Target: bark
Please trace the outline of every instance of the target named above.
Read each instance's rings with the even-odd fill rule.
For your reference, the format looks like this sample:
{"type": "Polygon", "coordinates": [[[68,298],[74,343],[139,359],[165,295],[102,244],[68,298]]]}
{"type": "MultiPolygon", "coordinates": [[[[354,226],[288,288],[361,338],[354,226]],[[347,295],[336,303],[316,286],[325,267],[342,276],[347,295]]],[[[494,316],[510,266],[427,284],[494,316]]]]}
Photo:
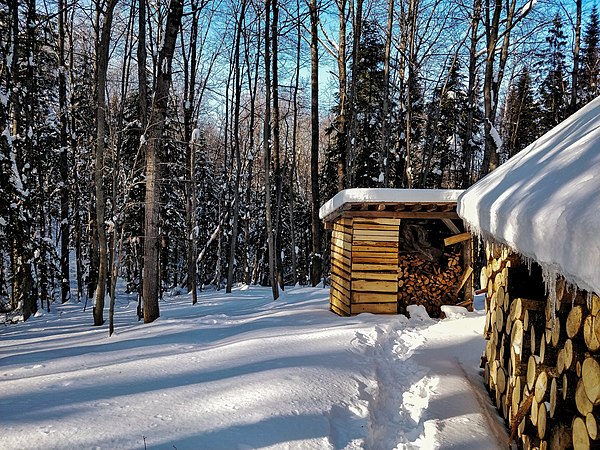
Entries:
{"type": "Polygon", "coordinates": [[[389,183],[390,151],[389,145],[390,127],[390,113],[389,109],[390,99],[390,66],[391,48],[394,18],[394,0],[388,0],[388,13],[386,35],[384,54],[384,77],[383,81],[384,85],[383,100],[383,119],[381,135],[380,160],[380,171],[384,174],[382,187],[388,187],[389,183]]]}
{"type": "Polygon", "coordinates": [[[346,39],[346,0],[335,0],[338,8],[339,24],[339,40],[337,58],[339,90],[339,110],[337,120],[337,129],[338,165],[338,190],[340,191],[349,186],[348,184],[347,137],[347,84],[346,39]]]}
{"type": "Polygon", "coordinates": [[[355,173],[354,161],[355,141],[361,137],[355,135],[356,125],[356,121],[357,77],[357,71],[362,31],[363,13],[362,14],[363,4],[363,0],[356,0],[356,5],[351,1],[350,6],[352,21],[353,34],[352,47],[352,53],[351,76],[349,90],[350,92],[347,99],[346,122],[349,125],[346,131],[346,163],[347,167],[346,174],[346,188],[354,187],[355,173]]]}
{"type": "Polygon", "coordinates": [[[467,93],[468,99],[468,108],[466,120],[465,139],[463,143],[463,159],[462,188],[467,188],[471,185],[472,179],[473,157],[473,147],[472,140],[474,135],[475,129],[474,117],[477,106],[477,93],[476,89],[477,73],[477,49],[479,24],[481,17],[481,0],[473,0],[473,14],[471,20],[471,25],[469,55],[469,68],[468,89],[467,93]]]}
{"type": "Polygon", "coordinates": [[[106,82],[109,54],[110,39],[114,9],[118,0],[110,0],[107,4],[104,12],[97,10],[97,15],[103,15],[103,21],[96,53],[96,105],[97,125],[95,159],[95,169],[96,219],[98,239],[98,277],[95,292],[95,301],[93,311],[95,327],[104,324],[104,306],[108,265],[107,240],[105,226],[105,217],[106,203],[103,184],[106,120],[106,82]]]}
{"type": "Polygon", "coordinates": [[[193,16],[189,41],[189,47],[190,51],[189,58],[184,55],[184,71],[185,81],[184,126],[185,140],[188,144],[186,148],[186,164],[187,170],[186,193],[186,242],[187,246],[186,257],[187,274],[186,283],[187,291],[192,293],[192,304],[197,304],[197,268],[196,261],[197,253],[194,230],[196,223],[196,208],[195,161],[196,143],[192,135],[194,126],[192,116],[195,100],[197,53],[198,20],[197,16],[198,10],[197,2],[193,2],[193,16]]]}
{"type": "Polygon", "coordinates": [[[263,158],[264,174],[265,196],[265,214],[268,251],[269,280],[272,290],[273,299],[276,300],[279,296],[278,284],[275,274],[276,267],[275,246],[273,228],[271,196],[271,179],[270,175],[271,159],[271,73],[271,47],[270,28],[271,0],[265,0],[265,40],[264,44],[265,84],[265,112],[263,136],[263,158]]]}
{"type": "Polygon", "coordinates": [[[415,82],[416,74],[415,68],[416,60],[416,25],[418,4],[419,0],[409,0],[407,15],[408,22],[407,33],[407,42],[408,52],[407,56],[408,76],[405,111],[405,166],[403,184],[408,189],[412,188],[412,102],[412,88],[415,82]]]}
{"type": "MultiPolygon", "coordinates": [[[[295,286],[298,282],[297,271],[297,265],[295,215],[295,194],[294,187],[296,179],[296,174],[295,170],[297,162],[296,160],[297,154],[296,148],[298,135],[298,102],[299,82],[300,70],[301,48],[301,33],[300,20],[297,24],[296,49],[296,70],[294,78],[293,106],[292,143],[292,157],[289,180],[290,184],[289,186],[290,192],[288,210],[289,208],[290,230],[291,256],[292,272],[292,282],[295,286]]],[[[296,9],[299,15],[300,7],[300,2],[297,0],[296,5],[296,9]]]]}
{"type": "Polygon", "coordinates": [[[65,0],[59,0],[58,5],[58,43],[59,87],[58,91],[59,97],[60,150],[59,163],[61,182],[60,196],[61,208],[60,212],[61,222],[60,226],[61,246],[61,257],[60,261],[61,275],[61,298],[63,304],[70,299],[69,246],[70,231],[69,214],[69,205],[68,152],[69,144],[67,130],[68,119],[67,114],[66,76],[65,55],[65,24],[67,12],[65,6],[65,0]]]}
{"type": "Polygon", "coordinates": [[[272,58],[272,97],[273,101],[272,116],[272,137],[273,159],[273,173],[275,192],[276,196],[274,230],[274,242],[275,274],[279,285],[282,290],[284,289],[282,260],[281,259],[281,248],[282,250],[281,237],[282,184],[281,165],[281,148],[280,125],[279,85],[278,62],[278,31],[279,9],[278,0],[271,0],[273,15],[271,24],[272,58]]]}
{"type": "Polygon", "coordinates": [[[178,33],[180,28],[183,11],[183,0],[171,0],[165,26],[163,44],[159,51],[156,84],[149,120],[146,157],[145,239],[144,244],[144,280],[143,284],[144,316],[144,323],[152,322],[159,317],[159,279],[158,266],[160,238],[158,234],[160,198],[160,156],[159,152],[162,141],[167,111],[169,91],[171,80],[171,65],[178,33]]]}
{"type": "Polygon", "coordinates": [[[236,20],[237,24],[236,28],[234,58],[234,74],[235,96],[233,132],[234,143],[235,176],[234,185],[233,214],[231,239],[226,290],[227,294],[231,292],[234,278],[235,260],[238,232],[240,205],[240,191],[241,171],[242,167],[240,149],[240,107],[242,91],[240,68],[240,47],[242,30],[246,7],[246,1],[242,0],[240,7],[240,13],[236,20]]]}
{"type": "Polygon", "coordinates": [[[312,241],[311,264],[311,286],[316,286],[320,281],[322,269],[322,258],[321,241],[322,225],[319,216],[320,201],[319,188],[319,118],[318,97],[319,93],[318,78],[318,66],[319,62],[318,47],[318,21],[317,0],[311,0],[310,5],[311,41],[311,163],[311,221],[312,241]]]}

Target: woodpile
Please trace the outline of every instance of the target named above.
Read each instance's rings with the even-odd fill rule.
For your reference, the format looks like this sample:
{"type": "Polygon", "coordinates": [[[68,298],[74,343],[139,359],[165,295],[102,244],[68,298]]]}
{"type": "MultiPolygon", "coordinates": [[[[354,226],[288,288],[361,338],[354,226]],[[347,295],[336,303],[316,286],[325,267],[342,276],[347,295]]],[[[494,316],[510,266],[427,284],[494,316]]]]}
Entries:
{"type": "Polygon", "coordinates": [[[431,317],[439,317],[441,313],[441,306],[447,304],[453,305],[459,302],[458,297],[459,285],[463,271],[460,261],[462,255],[458,254],[444,255],[445,265],[436,260],[432,261],[425,258],[420,253],[406,253],[399,256],[398,284],[398,296],[399,310],[403,311],[410,304],[423,305],[431,317]]]}
{"type": "Polygon", "coordinates": [[[487,263],[480,273],[481,286],[487,288],[484,336],[487,341],[482,361],[485,382],[499,412],[511,430],[511,440],[524,449],[589,449],[600,448],[598,421],[600,417],[600,297],[567,285],[561,277],[556,281],[555,292],[546,295],[540,268],[534,263],[528,266],[516,255],[512,254],[504,247],[488,244],[486,249],[487,263]]]}

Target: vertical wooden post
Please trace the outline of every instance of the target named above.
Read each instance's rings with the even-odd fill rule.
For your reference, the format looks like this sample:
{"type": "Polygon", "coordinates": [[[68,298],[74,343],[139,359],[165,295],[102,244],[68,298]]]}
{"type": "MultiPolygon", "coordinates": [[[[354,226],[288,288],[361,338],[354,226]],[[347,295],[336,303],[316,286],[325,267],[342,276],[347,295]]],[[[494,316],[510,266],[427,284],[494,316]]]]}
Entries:
{"type": "MultiPolygon", "coordinates": [[[[463,262],[465,270],[469,267],[472,267],[473,259],[473,239],[471,238],[463,242],[463,262]]],[[[464,288],[464,302],[471,301],[468,304],[467,309],[472,312],[473,308],[473,302],[474,298],[473,285],[473,271],[465,283],[464,288]]]]}

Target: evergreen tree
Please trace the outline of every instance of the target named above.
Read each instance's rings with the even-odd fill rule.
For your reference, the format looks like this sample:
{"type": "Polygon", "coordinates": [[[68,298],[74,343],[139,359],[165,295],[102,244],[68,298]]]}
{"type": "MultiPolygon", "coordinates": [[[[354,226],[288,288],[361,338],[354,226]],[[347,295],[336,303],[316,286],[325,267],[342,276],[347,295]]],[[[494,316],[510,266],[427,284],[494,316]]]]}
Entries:
{"type": "Polygon", "coordinates": [[[594,5],[591,12],[589,22],[584,33],[582,51],[579,91],[581,107],[595,98],[600,94],[600,49],[599,45],[600,39],[600,21],[596,5],[594,5]]]}
{"type": "Polygon", "coordinates": [[[507,158],[512,157],[531,143],[541,134],[539,128],[539,120],[540,112],[539,107],[534,97],[533,91],[532,80],[529,71],[525,68],[518,78],[517,84],[510,87],[504,107],[502,125],[502,130],[504,146],[504,152],[507,158]]]}
{"type": "Polygon", "coordinates": [[[434,95],[427,107],[427,123],[425,131],[425,142],[421,169],[420,186],[430,188],[454,188],[459,186],[461,174],[462,149],[466,134],[466,117],[468,105],[464,80],[458,61],[449,68],[449,72],[443,84],[434,90],[434,95]]]}
{"type": "Polygon", "coordinates": [[[361,40],[356,66],[356,72],[353,76],[356,84],[356,97],[353,104],[354,126],[352,132],[352,144],[354,156],[354,178],[356,187],[377,187],[383,180],[383,176],[380,172],[379,163],[379,149],[377,144],[381,139],[381,126],[383,118],[384,70],[384,56],[385,44],[377,24],[373,21],[367,21],[363,24],[361,40]]]}
{"type": "Polygon", "coordinates": [[[557,13],[553,20],[552,25],[546,38],[547,47],[546,52],[541,54],[541,69],[543,78],[540,89],[540,97],[542,112],[543,113],[540,122],[541,132],[547,131],[555,126],[567,117],[569,105],[569,95],[568,88],[567,73],[564,60],[565,56],[566,37],[563,28],[561,16],[557,13]]]}

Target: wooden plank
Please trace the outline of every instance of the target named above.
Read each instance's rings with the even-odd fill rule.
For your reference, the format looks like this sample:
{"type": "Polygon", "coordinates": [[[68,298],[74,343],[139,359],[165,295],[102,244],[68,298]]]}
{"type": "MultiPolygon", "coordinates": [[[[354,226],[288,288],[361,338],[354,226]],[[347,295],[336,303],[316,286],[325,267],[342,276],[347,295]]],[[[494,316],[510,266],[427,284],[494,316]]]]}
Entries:
{"type": "Polygon", "coordinates": [[[381,248],[377,251],[397,251],[398,247],[398,241],[367,241],[353,242],[352,249],[363,247],[376,247],[381,248]]]}
{"type": "Polygon", "coordinates": [[[354,228],[352,231],[352,237],[361,236],[388,236],[392,240],[397,239],[400,234],[398,230],[366,230],[358,228],[354,228]]]}
{"type": "Polygon", "coordinates": [[[394,242],[398,240],[398,236],[388,235],[366,234],[354,234],[353,238],[353,242],[361,241],[364,242],[394,242]]]}
{"type": "Polygon", "coordinates": [[[358,226],[363,225],[380,225],[395,226],[399,226],[400,221],[396,218],[374,217],[360,217],[360,215],[355,216],[357,217],[353,217],[353,226],[358,225],[358,226]]]}
{"type": "Polygon", "coordinates": [[[349,276],[351,272],[351,268],[350,267],[345,265],[341,262],[337,260],[332,260],[331,263],[331,272],[336,273],[341,276],[349,276]]]}
{"type": "Polygon", "coordinates": [[[331,274],[331,278],[330,279],[332,283],[335,283],[336,287],[339,287],[345,290],[347,294],[349,294],[351,289],[351,284],[350,280],[346,279],[346,278],[336,274],[331,274]]]}
{"type": "Polygon", "coordinates": [[[337,307],[334,303],[333,305],[330,301],[330,310],[336,314],[343,317],[347,317],[351,315],[348,307],[348,311],[346,311],[337,307]]]}
{"type": "Polygon", "coordinates": [[[333,226],[333,230],[335,231],[349,233],[351,234],[353,227],[350,227],[339,224],[334,224],[333,226]]]}
{"type": "Polygon", "coordinates": [[[345,226],[352,227],[353,225],[353,220],[352,218],[340,217],[334,222],[336,223],[345,226]]]}
{"type": "MultiPolygon", "coordinates": [[[[473,256],[473,240],[471,239],[464,242],[463,245],[463,265],[468,267],[472,266],[473,256]]],[[[473,276],[471,275],[466,279],[464,289],[464,299],[465,301],[469,300],[474,301],[473,284],[474,286],[473,276]]]]}
{"type": "Polygon", "coordinates": [[[397,291],[398,285],[397,281],[388,281],[366,280],[352,280],[352,292],[391,292],[396,293],[397,291]]]}
{"type": "Polygon", "coordinates": [[[345,242],[340,240],[336,240],[331,242],[331,247],[332,251],[335,251],[341,254],[343,254],[347,256],[350,256],[352,248],[352,246],[349,242],[345,242]]]}
{"type": "Polygon", "coordinates": [[[351,304],[351,314],[367,313],[380,314],[397,314],[397,302],[391,303],[381,303],[351,304]]]}
{"type": "Polygon", "coordinates": [[[353,263],[351,267],[352,271],[374,271],[393,272],[397,273],[397,265],[375,264],[363,264],[359,263],[355,264],[353,263]]]}
{"type": "Polygon", "coordinates": [[[355,223],[353,227],[354,230],[372,230],[381,231],[398,232],[398,227],[396,226],[377,224],[355,223]]]}
{"type": "Polygon", "coordinates": [[[352,244],[341,239],[333,239],[333,237],[331,243],[336,246],[348,251],[351,251],[352,247],[352,244]]]}
{"type": "Polygon", "coordinates": [[[455,293],[457,295],[465,284],[468,278],[472,276],[473,270],[471,266],[468,266],[462,275],[460,284],[456,290],[455,293]]]}
{"type": "Polygon", "coordinates": [[[373,280],[392,281],[396,282],[398,277],[397,273],[387,273],[371,272],[353,271],[351,275],[352,281],[357,280],[373,280]]]}
{"type": "Polygon", "coordinates": [[[457,234],[461,233],[458,227],[449,219],[442,219],[442,221],[453,233],[457,234]]]}
{"type": "Polygon", "coordinates": [[[468,232],[464,232],[466,233],[461,233],[444,239],[444,245],[447,246],[462,242],[469,240],[473,236],[468,232]]]}
{"type": "Polygon", "coordinates": [[[361,245],[364,243],[362,242],[359,244],[352,246],[352,253],[361,252],[365,252],[372,253],[376,252],[381,253],[388,253],[397,254],[397,244],[392,246],[387,245],[387,243],[380,242],[379,244],[386,244],[384,245],[361,245]]]}
{"type": "Polygon", "coordinates": [[[335,279],[331,278],[330,280],[331,282],[331,286],[333,286],[337,292],[339,292],[342,297],[345,298],[350,298],[350,290],[337,282],[340,281],[340,278],[335,279]]]}
{"type": "Polygon", "coordinates": [[[332,298],[333,298],[337,300],[337,302],[346,305],[350,310],[350,304],[351,304],[349,295],[345,295],[343,292],[333,288],[334,289],[330,289],[330,302],[332,298]]]}
{"type": "Polygon", "coordinates": [[[343,264],[349,266],[351,265],[351,260],[349,256],[349,255],[337,252],[332,250],[331,255],[331,259],[334,260],[334,259],[339,261],[343,264]]]}
{"type": "Polygon", "coordinates": [[[332,241],[335,240],[342,240],[346,242],[351,242],[352,240],[352,234],[350,233],[345,233],[338,231],[334,231],[332,235],[332,241]]]}
{"type": "Polygon", "coordinates": [[[459,220],[460,218],[457,213],[453,211],[447,212],[440,211],[426,212],[419,211],[415,212],[407,211],[386,211],[382,212],[372,211],[346,211],[343,213],[345,217],[361,219],[372,218],[378,218],[381,214],[385,214],[385,219],[444,219],[459,220]]]}
{"type": "Polygon", "coordinates": [[[365,253],[359,254],[354,253],[352,257],[352,262],[355,263],[375,263],[375,264],[379,263],[392,265],[397,266],[398,264],[398,258],[394,254],[388,253],[389,257],[384,257],[377,255],[365,253]]]}
{"type": "Polygon", "coordinates": [[[330,297],[330,306],[334,311],[335,312],[341,315],[348,316],[351,314],[351,310],[350,306],[345,304],[334,297],[330,297]]]}
{"type": "Polygon", "coordinates": [[[394,293],[380,293],[358,292],[352,292],[351,297],[351,304],[360,303],[386,303],[397,302],[397,295],[394,293]]]}
{"type": "Polygon", "coordinates": [[[331,247],[331,252],[348,258],[350,257],[352,253],[350,250],[346,249],[345,249],[334,244],[332,244],[331,247]]]}

